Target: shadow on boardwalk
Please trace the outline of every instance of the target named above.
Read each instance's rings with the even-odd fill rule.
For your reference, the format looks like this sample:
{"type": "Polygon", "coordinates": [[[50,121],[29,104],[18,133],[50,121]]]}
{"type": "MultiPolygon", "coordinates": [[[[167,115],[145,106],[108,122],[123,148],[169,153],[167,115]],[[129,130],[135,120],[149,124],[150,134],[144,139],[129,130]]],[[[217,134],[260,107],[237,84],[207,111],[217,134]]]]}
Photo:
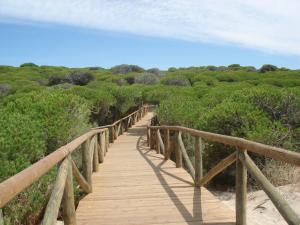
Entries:
{"type": "MultiPolygon", "coordinates": [[[[197,188],[194,188],[193,199],[193,211],[191,212],[187,209],[180,199],[176,194],[176,192],[171,188],[183,188],[188,186],[190,187],[195,185],[191,182],[183,179],[179,177],[164,170],[162,167],[166,161],[159,155],[156,157],[163,160],[156,166],[149,157],[154,158],[153,154],[149,155],[149,153],[153,151],[146,147],[146,142],[145,137],[146,131],[145,126],[136,126],[135,129],[130,129],[127,134],[139,137],[136,146],[136,148],[143,158],[151,167],[156,175],[158,179],[165,191],[176,207],[182,216],[189,225],[194,225],[198,222],[197,224],[203,220],[202,210],[201,189],[197,188]],[[169,176],[187,184],[187,186],[170,186],[167,181],[162,174],[169,176]]],[[[225,222],[221,222],[209,223],[205,222],[200,224],[213,225],[233,225],[236,223],[225,222]]],[[[217,213],[216,211],[211,213],[217,213]]]]}

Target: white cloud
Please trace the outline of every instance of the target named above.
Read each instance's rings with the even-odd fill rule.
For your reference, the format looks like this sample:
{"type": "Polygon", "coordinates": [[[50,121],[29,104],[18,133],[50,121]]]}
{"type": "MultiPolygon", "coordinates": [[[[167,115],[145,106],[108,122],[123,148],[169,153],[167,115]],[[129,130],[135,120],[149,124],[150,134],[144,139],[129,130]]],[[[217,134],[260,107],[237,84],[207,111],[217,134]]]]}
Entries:
{"type": "Polygon", "coordinates": [[[277,53],[300,55],[300,16],[299,12],[300,6],[300,0],[0,0],[0,19],[4,20],[13,19],[24,21],[51,22],[100,29],[125,32],[150,36],[165,37],[197,42],[226,43],[277,53]]]}

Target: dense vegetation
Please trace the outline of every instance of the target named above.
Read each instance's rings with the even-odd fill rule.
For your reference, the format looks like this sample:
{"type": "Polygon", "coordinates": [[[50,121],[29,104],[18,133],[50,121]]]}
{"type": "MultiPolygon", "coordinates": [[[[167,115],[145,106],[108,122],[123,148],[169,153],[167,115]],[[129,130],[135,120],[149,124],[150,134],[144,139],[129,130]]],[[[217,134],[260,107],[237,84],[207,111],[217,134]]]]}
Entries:
{"type": "MultiPolygon", "coordinates": [[[[107,70],[99,67],[81,68],[72,68],[48,66],[38,66],[32,63],[24,63],[20,67],[0,66],[0,182],[20,171],[92,127],[98,125],[108,124],[134,110],[143,102],[158,104],[157,114],[160,123],[181,125],[203,130],[241,137],[272,145],[281,147],[294,151],[300,151],[300,71],[277,67],[270,65],[264,65],[258,70],[253,67],[242,67],[237,64],[219,67],[212,66],[183,68],[171,68],[167,71],[161,71],[156,68],[146,70],[136,65],[119,65],[107,70]]],[[[49,185],[55,171],[50,173],[17,198],[5,208],[6,224],[32,224],[37,221],[50,189],[49,185]]],[[[206,143],[205,158],[205,169],[211,168],[217,161],[230,153],[233,149],[214,143],[206,143]]],[[[185,141],[192,159],[193,157],[190,138],[186,137],[185,141]]],[[[267,161],[260,159],[265,166],[267,161]]],[[[286,181],[277,180],[278,184],[286,181]]]]}

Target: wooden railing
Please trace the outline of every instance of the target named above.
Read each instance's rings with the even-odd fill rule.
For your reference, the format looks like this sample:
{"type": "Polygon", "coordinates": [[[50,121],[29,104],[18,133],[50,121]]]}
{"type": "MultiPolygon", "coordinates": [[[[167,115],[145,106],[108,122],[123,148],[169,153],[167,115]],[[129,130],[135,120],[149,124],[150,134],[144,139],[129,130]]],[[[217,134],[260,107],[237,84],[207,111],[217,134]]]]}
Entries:
{"type": "Polygon", "coordinates": [[[263,174],[250,157],[247,152],[252,152],[298,166],[300,166],[300,154],[280,148],[274,147],[240,138],[206,132],[179,126],[147,126],[147,136],[148,144],[151,149],[156,149],[157,153],[163,153],[166,160],[170,158],[171,152],[175,151],[175,157],[176,167],[183,167],[183,159],[186,168],[194,180],[195,186],[198,187],[205,185],[214,177],[236,161],[236,225],[246,225],[246,211],[247,189],[247,170],[252,176],[258,182],[288,224],[293,225],[300,225],[300,219],[284,198],[280,194],[277,190],[268,180],[263,174]],[[203,176],[202,161],[202,153],[204,149],[203,140],[216,142],[236,147],[237,150],[221,161],[203,176]],[[192,163],[185,148],[182,138],[182,132],[194,136],[195,167],[192,163]],[[170,133],[172,136],[172,149],[170,146],[170,133]],[[160,135],[163,131],[163,137],[160,135]]]}
{"type": "Polygon", "coordinates": [[[73,184],[73,175],[84,193],[92,193],[92,172],[98,171],[99,163],[103,163],[107,151],[110,143],[114,142],[115,139],[144,116],[148,111],[148,106],[142,106],[136,111],[110,125],[101,127],[95,128],[55,151],[26,169],[1,183],[0,184],[0,225],[3,225],[3,219],[2,208],[15,197],[53,168],[59,163],[57,176],[42,221],[41,225],[52,225],[56,224],[59,211],[61,204],[63,211],[63,219],[65,225],[76,225],[73,184]],[[72,154],[79,146],[83,146],[82,158],[83,176],[72,159],[72,154]]]}

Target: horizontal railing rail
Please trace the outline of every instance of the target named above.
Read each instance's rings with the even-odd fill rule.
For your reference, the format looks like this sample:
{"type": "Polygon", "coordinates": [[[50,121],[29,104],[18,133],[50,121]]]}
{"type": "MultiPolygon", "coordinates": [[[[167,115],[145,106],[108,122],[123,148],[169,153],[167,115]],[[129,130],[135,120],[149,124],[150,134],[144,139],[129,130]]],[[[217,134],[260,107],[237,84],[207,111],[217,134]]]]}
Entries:
{"type": "Polygon", "coordinates": [[[65,225],[72,225],[76,224],[73,184],[73,175],[80,187],[86,193],[92,193],[92,172],[96,172],[99,168],[99,163],[104,163],[104,158],[108,150],[109,144],[113,142],[120,135],[144,116],[148,111],[148,106],[143,104],[139,109],[125,117],[107,126],[95,128],[70,142],[17,174],[0,183],[0,225],[3,221],[3,215],[2,208],[21,192],[31,185],[57,165],[59,164],[58,171],[51,195],[45,210],[44,216],[41,224],[46,225],[55,225],[61,204],[63,211],[63,219],[65,225]],[[83,146],[82,159],[83,175],[80,171],[72,159],[72,154],[79,146],[83,146]]]}
{"type": "Polygon", "coordinates": [[[246,210],[247,188],[247,170],[261,186],[285,220],[291,225],[299,225],[300,221],[299,217],[277,190],[268,180],[263,174],[246,152],[251,152],[285,162],[296,166],[300,166],[300,153],[289,151],[284,149],[263,144],[241,138],[212,133],[184,127],[180,126],[147,126],[147,143],[151,149],[155,149],[157,153],[162,153],[167,161],[170,157],[172,152],[174,152],[176,167],[183,167],[183,160],[186,169],[190,174],[194,181],[196,187],[200,187],[206,184],[213,179],[213,178],[235,162],[236,166],[236,225],[246,225],[246,210]],[[218,163],[203,176],[202,155],[204,148],[204,140],[219,143],[236,147],[237,150],[218,163]],[[193,165],[186,151],[182,137],[182,133],[188,134],[194,137],[194,147],[195,163],[193,165]],[[169,141],[172,133],[172,141],[169,141]],[[164,149],[163,153],[161,148],[164,149]]]}

